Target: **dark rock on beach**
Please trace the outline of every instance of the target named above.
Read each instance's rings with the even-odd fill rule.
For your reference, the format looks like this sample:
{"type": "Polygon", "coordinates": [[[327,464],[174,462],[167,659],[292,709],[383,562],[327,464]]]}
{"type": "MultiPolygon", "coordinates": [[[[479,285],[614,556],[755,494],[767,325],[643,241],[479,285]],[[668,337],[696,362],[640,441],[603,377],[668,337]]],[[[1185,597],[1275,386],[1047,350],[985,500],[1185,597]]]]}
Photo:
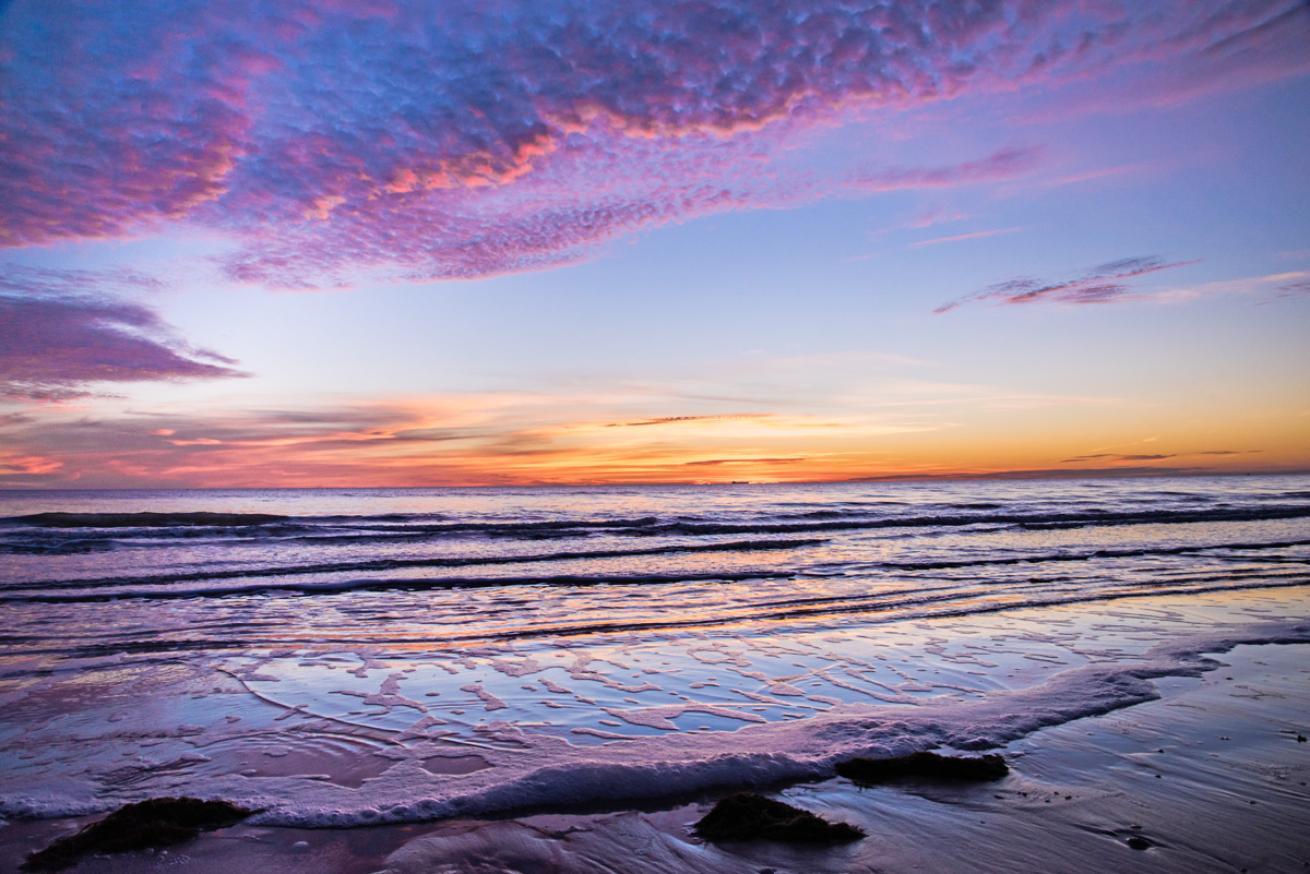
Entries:
{"type": "Polygon", "coordinates": [[[863,830],[847,823],[831,823],[807,811],[752,793],[740,793],[719,801],[711,811],[695,825],[695,831],[700,837],[713,841],[767,840],[794,843],[831,844],[852,842],[865,836],[863,830]]]}
{"type": "Polygon", "coordinates": [[[94,854],[109,854],[168,847],[187,842],[202,832],[234,825],[254,812],[223,801],[208,801],[192,798],[181,797],[152,799],[124,806],[73,835],[57,840],[48,847],[29,856],[22,868],[29,871],[59,871],[76,864],[82,857],[94,854]]]}
{"type": "Polygon", "coordinates": [[[881,759],[856,758],[837,764],[837,774],[859,783],[872,784],[903,778],[922,778],[934,780],[965,781],[989,781],[1003,778],[1009,770],[1002,756],[994,754],[977,757],[951,757],[932,752],[917,752],[908,755],[881,759]]]}

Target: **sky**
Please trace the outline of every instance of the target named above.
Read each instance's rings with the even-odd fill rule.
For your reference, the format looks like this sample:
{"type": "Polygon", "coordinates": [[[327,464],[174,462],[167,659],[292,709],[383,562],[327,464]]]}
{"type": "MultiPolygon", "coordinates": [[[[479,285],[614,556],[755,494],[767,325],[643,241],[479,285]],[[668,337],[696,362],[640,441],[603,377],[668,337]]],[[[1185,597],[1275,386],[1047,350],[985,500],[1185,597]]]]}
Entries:
{"type": "Polygon", "coordinates": [[[1304,471],[1310,468],[1310,8],[1304,0],[1007,0],[583,2],[579,0],[64,2],[10,0],[0,13],[0,488],[412,486],[821,480],[1304,471]]]}

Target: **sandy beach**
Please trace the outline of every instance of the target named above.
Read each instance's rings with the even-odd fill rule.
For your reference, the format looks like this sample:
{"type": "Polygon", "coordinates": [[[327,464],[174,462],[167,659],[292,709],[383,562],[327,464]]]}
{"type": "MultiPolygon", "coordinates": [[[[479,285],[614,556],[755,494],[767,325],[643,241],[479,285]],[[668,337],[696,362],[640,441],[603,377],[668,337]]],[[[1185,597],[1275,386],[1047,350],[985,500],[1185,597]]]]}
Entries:
{"type": "MultiPolygon", "coordinates": [[[[524,810],[489,819],[455,817],[438,822],[342,829],[277,827],[249,823],[213,832],[173,850],[92,858],[72,870],[85,872],[232,871],[447,872],[815,872],[1011,871],[1300,871],[1309,863],[1310,746],[1304,742],[1310,705],[1310,647],[1292,643],[1236,646],[1147,681],[1146,701],[1024,733],[1001,746],[1012,772],[999,782],[964,786],[913,780],[865,789],[839,777],[759,787],[768,794],[834,821],[858,824],[868,835],[858,842],[829,849],[798,848],[770,842],[709,844],[693,836],[691,827],[730,786],[684,798],[655,799],[643,804],[524,810]]],[[[10,821],[0,831],[0,865],[14,869],[27,854],[96,817],[10,821]]],[[[1092,622],[1130,625],[1153,613],[1181,608],[1176,599],[1154,599],[1142,604],[1112,608],[1092,622]]],[[[1304,598],[1247,591],[1236,596],[1243,610],[1255,613],[1304,608],[1304,598]]],[[[1233,611],[1239,604],[1214,598],[1204,609],[1233,611]]],[[[750,747],[753,728],[738,731],[741,746],[750,747]]],[[[1059,624],[1067,618],[1046,610],[1044,621],[1059,624]]]]}
{"type": "Polygon", "coordinates": [[[621,812],[598,816],[540,816],[499,823],[452,822],[400,848],[378,869],[393,874],[428,872],[584,871],[793,872],[1040,871],[1293,872],[1310,867],[1310,749],[1302,742],[1310,699],[1310,646],[1242,646],[1219,657],[1220,666],[1199,678],[1158,680],[1162,699],[1041,731],[1005,748],[1013,773],[999,783],[962,788],[911,779],[900,785],[862,789],[843,779],[789,787],[776,795],[799,807],[865,828],[868,838],[834,850],[817,851],[766,844],[709,846],[688,837],[692,824],[709,809],[707,801],[654,812],[621,812]],[[1127,841],[1135,836],[1151,843],[1147,850],[1132,849],[1127,841]]]}

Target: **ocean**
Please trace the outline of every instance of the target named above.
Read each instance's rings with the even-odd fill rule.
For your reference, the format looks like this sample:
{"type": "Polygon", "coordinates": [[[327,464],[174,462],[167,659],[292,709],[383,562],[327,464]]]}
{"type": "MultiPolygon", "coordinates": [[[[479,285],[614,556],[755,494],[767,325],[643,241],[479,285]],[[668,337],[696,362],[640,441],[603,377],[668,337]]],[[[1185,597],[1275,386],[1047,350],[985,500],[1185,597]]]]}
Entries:
{"type": "Polygon", "coordinates": [[[1236,476],[1197,478],[540,488],[0,492],[0,817],[54,817],[92,813],[163,793],[230,799],[260,810],[255,822],[291,826],[342,826],[602,804],[827,776],[841,757],[943,746],[960,750],[995,749],[1040,729],[1154,698],[1152,679],[1206,670],[1205,654],[1243,643],[1303,640],[1310,572],[1310,476],[1236,476]]]}

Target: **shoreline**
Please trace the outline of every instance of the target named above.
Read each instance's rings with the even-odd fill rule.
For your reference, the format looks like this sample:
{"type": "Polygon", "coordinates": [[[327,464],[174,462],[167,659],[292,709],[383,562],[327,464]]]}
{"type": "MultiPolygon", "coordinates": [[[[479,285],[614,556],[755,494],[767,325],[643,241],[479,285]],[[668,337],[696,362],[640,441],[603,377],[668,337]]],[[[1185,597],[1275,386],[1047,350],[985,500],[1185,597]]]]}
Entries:
{"type": "MultiPolygon", "coordinates": [[[[596,700],[601,690],[555,687],[545,670],[612,691],[608,699],[638,705],[632,680],[593,672],[598,661],[629,671],[644,664],[639,650],[627,649],[620,660],[605,648],[550,657],[564,667],[549,667],[544,656],[496,651],[474,686],[416,675],[416,689],[459,687],[464,699],[446,704],[441,716],[462,718],[466,700],[479,702],[465,736],[448,735],[449,721],[436,722],[437,737],[427,738],[408,711],[422,706],[397,687],[409,664],[368,660],[345,674],[364,679],[363,689],[377,688],[377,674],[387,675],[380,692],[335,694],[343,671],[328,671],[330,685],[286,687],[281,677],[307,670],[302,655],[279,670],[266,655],[239,666],[204,665],[167,676],[154,661],[131,669],[116,660],[77,681],[110,695],[127,677],[123,701],[152,695],[174,712],[136,720],[118,704],[76,711],[75,720],[110,741],[97,749],[64,733],[55,735],[54,760],[102,775],[79,793],[70,781],[48,799],[15,792],[0,798],[7,816],[15,820],[104,814],[130,801],[187,794],[258,810],[250,825],[323,829],[503,816],[552,810],[590,810],[662,803],[723,790],[813,782],[830,777],[845,758],[893,756],[936,746],[970,752],[1003,748],[1034,731],[1155,699],[1157,678],[1200,675],[1216,663],[1202,654],[1250,644],[1310,641],[1310,596],[1243,590],[1212,597],[1151,599],[1135,607],[1107,604],[1093,613],[1073,606],[907,622],[873,630],[824,632],[791,638],[786,653],[815,652],[820,663],[850,664],[876,673],[871,691],[817,669],[801,683],[837,680],[834,689],[851,690],[847,703],[818,694],[798,708],[796,679],[741,666],[748,650],[714,649],[691,654],[712,661],[699,682],[712,688],[728,689],[716,667],[726,665],[786,698],[792,716],[768,721],[757,711],[775,706],[775,698],[755,692],[756,711],[715,703],[623,710],[596,700]],[[634,735],[574,728],[568,736],[535,734],[515,723],[516,701],[535,701],[540,692],[513,693],[515,686],[540,673],[544,684],[585,702],[584,715],[598,710],[635,727],[634,735]],[[330,700],[368,694],[394,727],[324,711],[330,700]],[[349,742],[344,758],[301,749],[301,738],[349,742]],[[449,771],[450,757],[478,753],[470,771],[449,771]],[[717,716],[731,717],[732,730],[709,730],[717,716]]],[[[68,711],[66,697],[27,697],[61,715],[68,711]]],[[[41,760],[40,746],[15,747],[18,765],[41,760]]],[[[666,661],[674,650],[666,640],[647,644],[648,655],[666,661]]],[[[692,692],[697,686],[685,659],[675,676],[692,692]]],[[[646,677],[667,678],[670,662],[647,667],[646,677]]],[[[683,646],[708,646],[695,638],[683,646]]]]}
{"type": "MultiPolygon", "coordinates": [[[[1150,680],[1161,697],[1030,732],[1000,749],[1011,763],[1012,774],[996,784],[956,787],[917,782],[861,789],[841,778],[789,785],[764,794],[867,830],[868,838],[843,848],[799,849],[771,843],[715,846],[691,837],[690,827],[725,791],[705,792],[683,803],[621,805],[610,811],[520,813],[515,816],[345,828],[293,828],[244,824],[205,835],[172,851],[90,859],[71,871],[145,872],[182,867],[189,871],[251,870],[416,873],[422,871],[597,870],[623,859],[628,871],[791,871],[1006,870],[1007,864],[1048,871],[1132,870],[1179,871],[1301,870],[1310,863],[1310,848],[1293,836],[1310,831],[1310,745],[1296,742],[1310,708],[1310,665],[1304,664],[1305,643],[1238,644],[1197,676],[1171,675],[1150,680]],[[1131,849],[1125,841],[1136,834],[1151,843],[1145,851],[1131,849]]],[[[15,867],[28,852],[98,817],[11,822],[0,829],[0,865],[15,867]]]]}

